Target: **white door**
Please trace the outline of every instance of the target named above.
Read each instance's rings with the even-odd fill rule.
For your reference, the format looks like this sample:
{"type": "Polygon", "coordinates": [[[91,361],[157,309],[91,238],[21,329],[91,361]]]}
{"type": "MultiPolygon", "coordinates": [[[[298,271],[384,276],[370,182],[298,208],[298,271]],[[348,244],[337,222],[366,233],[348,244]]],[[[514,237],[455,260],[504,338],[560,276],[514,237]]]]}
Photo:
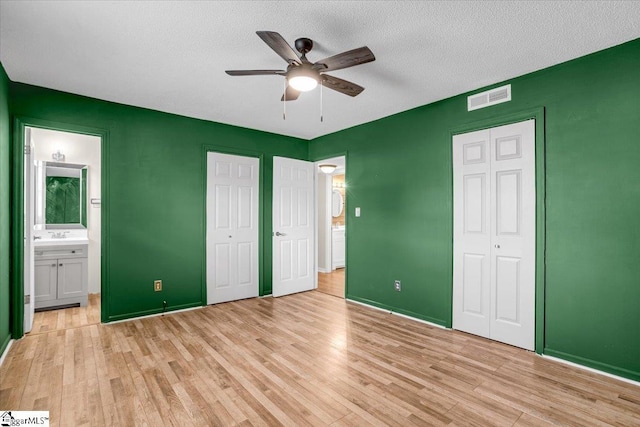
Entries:
{"type": "Polygon", "coordinates": [[[313,289],[315,285],[314,253],[315,247],[314,225],[315,221],[314,167],[313,163],[304,161],[278,157],[274,157],[273,190],[273,283],[272,295],[276,297],[313,289]]]}
{"type": "Polygon", "coordinates": [[[535,339],[535,121],[529,121],[456,136],[453,143],[454,181],[454,294],[453,327],[533,351],[535,339]]]}
{"type": "Polygon", "coordinates": [[[207,304],[211,304],[253,297],[257,297],[259,292],[258,265],[258,241],[259,159],[255,158],[210,152],[207,156],[206,251],[207,304]]]}
{"type": "Polygon", "coordinates": [[[490,337],[490,249],[491,245],[490,224],[490,166],[489,155],[490,133],[487,129],[475,132],[454,136],[453,143],[454,187],[454,239],[453,252],[454,260],[453,281],[453,328],[486,337],[490,337]]]}
{"type": "Polygon", "coordinates": [[[33,322],[35,306],[34,247],[33,238],[35,207],[33,201],[35,188],[33,176],[33,161],[32,159],[33,147],[31,143],[31,135],[30,128],[26,127],[25,132],[24,177],[24,237],[23,260],[24,303],[24,332],[27,333],[31,331],[33,322]]]}

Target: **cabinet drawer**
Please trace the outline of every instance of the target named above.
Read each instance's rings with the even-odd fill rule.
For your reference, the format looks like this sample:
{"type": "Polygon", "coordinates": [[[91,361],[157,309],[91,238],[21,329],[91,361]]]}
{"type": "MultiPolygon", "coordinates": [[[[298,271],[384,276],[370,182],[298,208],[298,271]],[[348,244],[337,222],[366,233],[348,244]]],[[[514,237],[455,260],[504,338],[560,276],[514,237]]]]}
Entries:
{"type": "Polygon", "coordinates": [[[42,260],[64,258],[87,258],[87,245],[80,245],[78,246],[61,246],[44,248],[40,248],[35,250],[35,260],[42,260]]]}

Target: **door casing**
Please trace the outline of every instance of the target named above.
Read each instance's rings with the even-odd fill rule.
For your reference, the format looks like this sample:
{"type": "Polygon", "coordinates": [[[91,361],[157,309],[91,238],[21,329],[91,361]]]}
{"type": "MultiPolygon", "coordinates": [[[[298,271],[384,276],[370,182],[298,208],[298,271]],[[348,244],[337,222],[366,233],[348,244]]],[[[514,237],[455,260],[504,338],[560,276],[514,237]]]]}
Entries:
{"type": "Polygon", "coordinates": [[[108,269],[109,253],[109,239],[103,236],[108,236],[109,224],[109,193],[108,176],[109,154],[109,130],[28,117],[17,116],[14,120],[14,131],[12,148],[13,168],[12,176],[13,180],[11,197],[12,201],[11,218],[12,228],[11,245],[12,249],[11,270],[11,304],[12,308],[11,325],[12,338],[17,339],[24,335],[24,248],[23,240],[24,232],[24,140],[26,127],[37,128],[90,135],[101,138],[101,237],[101,292],[101,322],[109,322],[108,304],[109,288],[109,273],[108,269]]]}

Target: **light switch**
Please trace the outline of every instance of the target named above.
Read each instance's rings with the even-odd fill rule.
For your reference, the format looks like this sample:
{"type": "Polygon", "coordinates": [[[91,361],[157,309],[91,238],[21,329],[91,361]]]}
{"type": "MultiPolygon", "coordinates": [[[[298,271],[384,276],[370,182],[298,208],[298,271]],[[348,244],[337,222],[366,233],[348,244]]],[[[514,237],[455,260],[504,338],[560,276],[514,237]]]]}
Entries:
{"type": "Polygon", "coordinates": [[[355,217],[360,217],[360,207],[356,207],[355,210],[355,217]]]}

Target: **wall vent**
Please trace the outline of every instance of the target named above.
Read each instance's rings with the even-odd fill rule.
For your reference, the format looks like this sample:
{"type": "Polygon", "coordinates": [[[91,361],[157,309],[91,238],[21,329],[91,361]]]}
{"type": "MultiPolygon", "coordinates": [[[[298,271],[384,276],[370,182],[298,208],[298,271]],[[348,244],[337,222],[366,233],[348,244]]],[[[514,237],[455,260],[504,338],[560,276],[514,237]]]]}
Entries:
{"type": "Polygon", "coordinates": [[[510,101],[511,99],[511,84],[496,88],[484,92],[469,96],[468,98],[468,111],[474,110],[505,102],[510,101]]]}

